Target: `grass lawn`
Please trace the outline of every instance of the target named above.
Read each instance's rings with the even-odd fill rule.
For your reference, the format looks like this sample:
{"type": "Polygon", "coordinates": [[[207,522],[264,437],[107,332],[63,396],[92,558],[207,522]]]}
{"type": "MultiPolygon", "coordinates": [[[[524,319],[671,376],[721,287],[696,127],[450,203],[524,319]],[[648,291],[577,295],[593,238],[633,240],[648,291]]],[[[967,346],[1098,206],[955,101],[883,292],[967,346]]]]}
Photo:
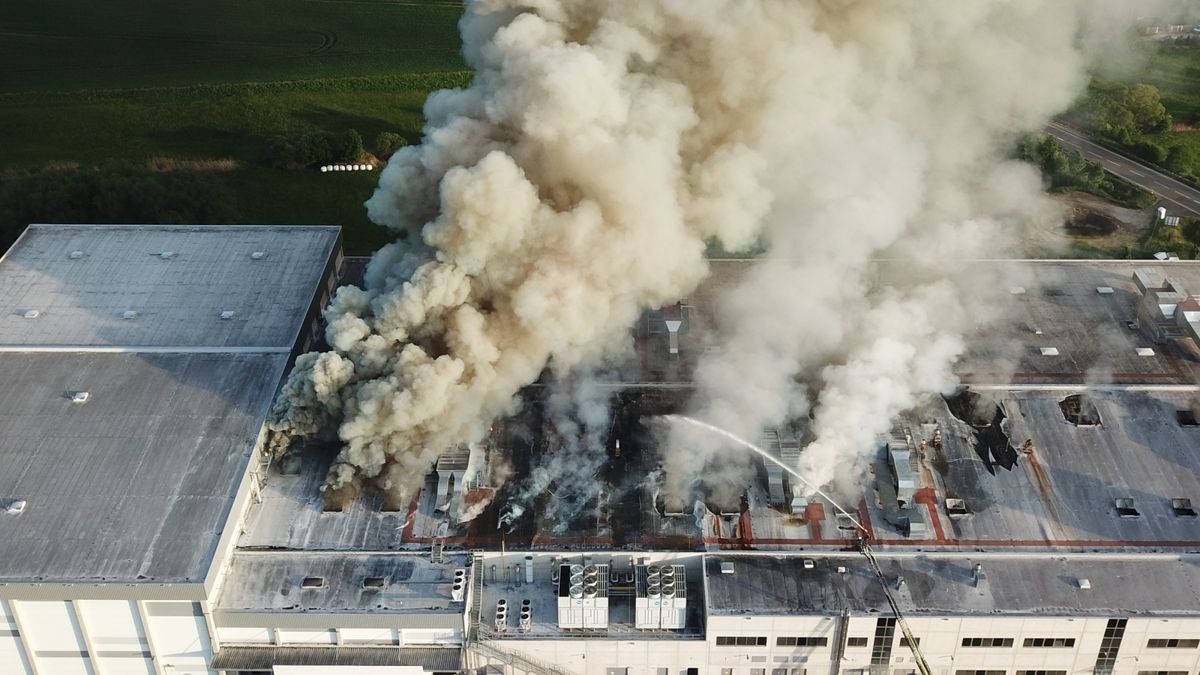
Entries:
{"type": "Polygon", "coordinates": [[[1156,86],[1160,91],[1163,103],[1176,121],[1191,124],[1200,124],[1200,48],[1174,47],[1161,47],[1152,52],[1145,67],[1138,77],[1138,81],[1156,86]]]}
{"type": "Polygon", "coordinates": [[[368,222],[362,203],[376,186],[378,172],[324,174],[314,171],[267,168],[262,154],[269,136],[323,130],[340,134],[353,127],[362,135],[369,151],[379,131],[397,131],[414,143],[419,140],[424,99],[434,89],[468,83],[456,24],[463,8],[457,0],[211,0],[202,2],[111,0],[101,3],[76,0],[0,3],[0,176],[15,175],[49,165],[91,165],[114,159],[139,162],[158,157],[187,160],[233,160],[236,169],[215,174],[232,188],[242,222],[343,225],[347,253],[365,255],[389,239],[387,231],[368,222]]]}

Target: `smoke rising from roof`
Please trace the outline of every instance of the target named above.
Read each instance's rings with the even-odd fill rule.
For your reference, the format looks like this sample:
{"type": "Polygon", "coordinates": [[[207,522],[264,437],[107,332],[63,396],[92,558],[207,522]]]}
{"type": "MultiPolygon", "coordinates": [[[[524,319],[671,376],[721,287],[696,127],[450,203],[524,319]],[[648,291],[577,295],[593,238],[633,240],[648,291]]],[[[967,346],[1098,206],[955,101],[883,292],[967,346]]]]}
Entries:
{"type": "MultiPolygon", "coordinates": [[[[1035,128],[1069,103],[1085,82],[1076,32],[1101,13],[1095,0],[981,0],[965,3],[889,0],[468,0],[461,25],[466,59],[477,73],[470,88],[437,92],[426,103],[425,141],[393,155],[367,208],[371,219],[408,236],[373,256],[363,288],[341,288],[327,311],[329,353],[301,357],[273,413],[277,447],[335,425],[343,448],[329,476],[330,489],[355,489],[367,480],[395,493],[412,492],[442,449],[484,437],[492,420],[515,410],[515,394],[549,367],[556,377],[629,353],[628,329],[642,311],[686,296],[707,273],[704,250],[711,239],[733,252],[763,240],[771,252],[726,301],[720,324],[727,349],[698,368],[697,415],[752,439],[762,426],[815,407],[815,440],[803,454],[804,471],[820,485],[830,481],[923,392],[949,387],[965,331],[992,316],[987,280],[956,260],[994,255],[1019,223],[1051,213],[1034,169],[1003,159],[1013,131],[1035,128]],[[905,257],[903,273],[882,286],[872,283],[872,258],[905,257]]],[[[675,429],[666,443],[667,487],[682,497],[719,444],[675,429]]]]}

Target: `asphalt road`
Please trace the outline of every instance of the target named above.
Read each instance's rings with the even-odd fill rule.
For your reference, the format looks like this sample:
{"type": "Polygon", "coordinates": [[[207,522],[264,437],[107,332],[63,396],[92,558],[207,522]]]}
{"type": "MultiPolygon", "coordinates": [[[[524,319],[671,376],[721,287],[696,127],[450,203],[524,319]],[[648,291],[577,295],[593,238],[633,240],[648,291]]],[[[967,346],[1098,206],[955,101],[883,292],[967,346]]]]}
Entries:
{"type": "Polygon", "coordinates": [[[1046,128],[1047,132],[1057,138],[1062,145],[1077,150],[1089,160],[1099,163],[1108,171],[1154,193],[1161,198],[1160,204],[1166,208],[1169,215],[1187,215],[1200,216],[1200,191],[1135,160],[1128,158],[1091,141],[1081,133],[1056,123],[1051,123],[1046,128]]]}

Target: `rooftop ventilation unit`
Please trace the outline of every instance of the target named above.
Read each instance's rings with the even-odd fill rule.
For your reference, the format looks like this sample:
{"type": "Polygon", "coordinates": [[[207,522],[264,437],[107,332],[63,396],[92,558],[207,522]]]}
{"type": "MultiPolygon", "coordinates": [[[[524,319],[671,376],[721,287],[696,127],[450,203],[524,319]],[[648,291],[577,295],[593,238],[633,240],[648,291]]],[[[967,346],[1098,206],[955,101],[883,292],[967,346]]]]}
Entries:
{"type": "Polygon", "coordinates": [[[68,257],[73,260],[77,260],[82,258],[84,256],[84,252],[80,250],[74,250],[70,252],[68,257]]]}
{"type": "Polygon", "coordinates": [[[456,602],[461,602],[465,599],[466,579],[466,571],[463,567],[455,570],[453,582],[452,581],[451,594],[452,600],[456,602]]]}
{"type": "Polygon", "coordinates": [[[1089,579],[1085,578],[1078,578],[1077,582],[1079,589],[1084,590],[1088,590],[1092,589],[1092,585],[1089,579]]]}
{"type": "Polygon", "coordinates": [[[946,498],[945,503],[945,507],[947,514],[952,518],[969,516],[969,512],[965,500],[958,498],[946,498]]]}
{"type": "MultiPolygon", "coordinates": [[[[635,569],[634,627],[640,630],[678,630],[685,628],[687,609],[686,572],[682,565],[637,565],[635,569]]],[[[727,564],[733,563],[722,563],[722,568],[727,564]]]]}
{"type": "Polygon", "coordinates": [[[367,577],[363,579],[362,586],[364,590],[378,590],[384,588],[386,584],[386,581],[384,577],[367,577]]]}
{"type": "Polygon", "coordinates": [[[73,403],[80,404],[87,402],[90,398],[89,392],[85,391],[76,391],[71,394],[71,400],[73,403]]]}
{"type": "Polygon", "coordinates": [[[236,312],[229,310],[220,312],[220,319],[225,320],[231,320],[236,316],[236,312]]]}
{"type": "Polygon", "coordinates": [[[735,574],[735,567],[733,562],[722,562],[720,568],[721,574],[735,574]]]}
{"type": "Polygon", "coordinates": [[[37,319],[40,315],[40,311],[36,309],[25,309],[21,314],[22,317],[26,319],[37,319]]]}
{"type": "Polygon", "coordinates": [[[558,627],[565,629],[579,628],[588,629],[607,629],[609,621],[609,601],[608,594],[609,564],[570,565],[560,565],[558,590],[557,595],[558,627]]]}
{"type": "Polygon", "coordinates": [[[266,257],[266,253],[263,251],[255,251],[250,254],[251,260],[261,260],[266,257]]]}
{"type": "Polygon", "coordinates": [[[138,317],[138,312],[134,310],[127,310],[121,313],[122,318],[126,320],[130,320],[134,319],[138,317]]]}
{"type": "Polygon", "coordinates": [[[167,250],[169,251],[163,251],[157,254],[160,259],[165,260],[170,260],[177,256],[176,252],[167,250]]]}
{"type": "Polygon", "coordinates": [[[1098,294],[1103,295],[1110,295],[1114,294],[1114,288],[1107,286],[1098,286],[1096,289],[1098,294]]]}
{"type": "Polygon", "coordinates": [[[814,569],[815,565],[815,561],[812,559],[803,559],[803,565],[804,569],[809,570],[814,569]]]}
{"type": "Polygon", "coordinates": [[[323,577],[304,577],[301,582],[301,587],[305,589],[317,589],[325,587],[325,581],[323,577]]]}
{"type": "Polygon", "coordinates": [[[1135,506],[1133,498],[1118,498],[1114,500],[1117,513],[1120,517],[1127,518],[1139,517],[1140,513],[1135,506]]]}
{"type": "Polygon", "coordinates": [[[1187,498],[1173,498],[1171,501],[1174,514],[1179,517],[1193,517],[1197,516],[1197,512],[1193,506],[1191,500],[1187,498]]]}
{"type": "Polygon", "coordinates": [[[23,513],[27,506],[27,500],[13,499],[11,500],[0,500],[0,504],[3,504],[4,510],[7,514],[16,515],[23,513]]]}

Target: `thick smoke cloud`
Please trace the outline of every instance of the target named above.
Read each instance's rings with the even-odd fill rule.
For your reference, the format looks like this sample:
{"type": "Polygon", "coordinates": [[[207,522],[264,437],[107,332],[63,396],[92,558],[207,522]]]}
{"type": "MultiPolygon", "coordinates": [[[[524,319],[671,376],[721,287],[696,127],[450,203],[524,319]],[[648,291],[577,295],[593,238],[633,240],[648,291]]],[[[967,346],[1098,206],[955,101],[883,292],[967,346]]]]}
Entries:
{"type": "MultiPolygon", "coordinates": [[[[549,367],[557,377],[628,352],[628,329],[642,311],[686,296],[708,273],[703,250],[712,239],[731,251],[765,240],[771,254],[727,299],[721,322],[725,350],[698,368],[698,415],[753,439],[760,428],[816,406],[815,441],[804,453],[804,471],[825,484],[922,392],[946,387],[965,331],[991,315],[987,281],[960,260],[1002,252],[1006,230],[1050,212],[1034,170],[1002,159],[1014,132],[1034,128],[1070,102],[1083,83],[1083,58],[1075,46],[1082,23],[1100,15],[1096,0],[605,0],[468,0],[462,26],[465,57],[477,73],[470,88],[435,93],[427,103],[425,140],[394,155],[367,207],[371,219],[408,236],[373,256],[363,289],[341,288],[327,313],[330,353],[302,356],[274,411],[277,447],[335,426],[343,448],[328,478],[333,490],[352,490],[368,481],[400,495],[415,489],[441,449],[484,437],[492,420],[515,409],[514,394],[549,367]],[[882,255],[909,258],[880,291],[869,261],[882,255]]],[[[678,430],[667,440],[666,476],[672,492],[684,496],[708,455],[724,448],[678,430]]]]}

